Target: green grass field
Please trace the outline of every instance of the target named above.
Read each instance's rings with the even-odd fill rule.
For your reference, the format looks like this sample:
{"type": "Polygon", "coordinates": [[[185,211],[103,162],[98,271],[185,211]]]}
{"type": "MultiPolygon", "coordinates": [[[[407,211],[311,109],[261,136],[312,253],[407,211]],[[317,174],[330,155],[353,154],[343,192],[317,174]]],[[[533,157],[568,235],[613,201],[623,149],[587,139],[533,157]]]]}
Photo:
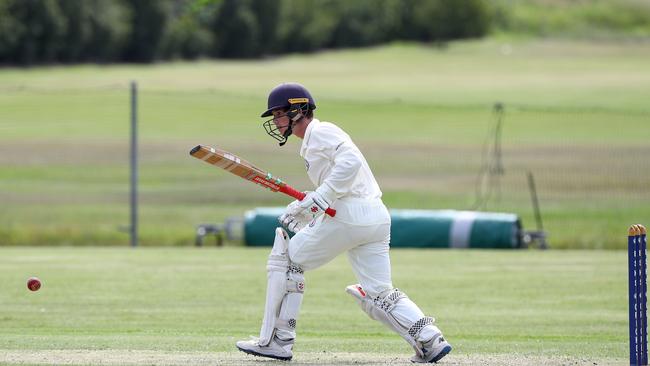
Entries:
{"type": "MultiPolygon", "coordinates": [[[[221,249],[159,248],[35,248],[0,248],[0,364],[151,364],[259,364],[259,359],[236,352],[233,342],[258,333],[262,315],[266,277],[265,266],[268,249],[228,248],[221,249]],[[44,286],[37,292],[27,291],[26,278],[35,275],[41,278],[44,286]]],[[[627,319],[626,256],[623,251],[492,251],[408,250],[392,250],[394,285],[404,291],[429,314],[433,315],[455,349],[443,363],[454,365],[624,365],[627,359],[627,319]]],[[[299,336],[294,359],[296,364],[407,364],[412,351],[403,340],[367,317],[344,291],[344,287],[355,282],[347,261],[341,257],[321,268],[306,274],[306,291],[298,327],[299,336]]]]}
{"type": "Polygon", "coordinates": [[[650,174],[648,168],[650,121],[650,49],[641,42],[595,43],[574,41],[489,39],[448,44],[445,48],[402,44],[359,50],[338,51],[254,61],[209,61],[147,65],[0,68],[0,245],[126,245],[129,237],[117,229],[128,224],[128,163],[129,81],[139,82],[141,241],[143,245],[191,245],[195,224],[219,221],[258,206],[285,205],[288,199],[262,191],[189,158],[188,150],[198,143],[219,146],[239,154],[303,189],[310,189],[295,139],[281,149],[263,131],[259,114],[265,107],[266,94],[277,82],[299,80],[311,89],[318,102],[317,117],[336,122],[350,133],[370,162],[390,208],[469,209],[475,200],[477,175],[486,156],[482,149],[490,130],[494,102],[506,103],[502,137],[503,159],[506,175],[501,178],[500,194],[494,196],[485,209],[518,213],[529,230],[535,226],[525,175],[530,169],[535,175],[545,224],[553,248],[623,248],[627,225],[650,220],[650,174]]]}

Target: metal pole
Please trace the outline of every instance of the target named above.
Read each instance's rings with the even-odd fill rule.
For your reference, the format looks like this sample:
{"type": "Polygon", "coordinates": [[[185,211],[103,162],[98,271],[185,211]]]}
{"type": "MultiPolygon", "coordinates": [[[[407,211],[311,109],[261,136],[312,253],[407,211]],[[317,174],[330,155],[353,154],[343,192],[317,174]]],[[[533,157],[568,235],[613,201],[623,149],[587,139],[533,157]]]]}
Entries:
{"type": "Polygon", "coordinates": [[[494,104],[494,110],[497,118],[496,123],[495,129],[494,144],[494,157],[496,166],[492,168],[495,169],[495,173],[499,175],[504,175],[504,170],[502,162],[501,143],[501,136],[502,126],[504,115],[504,106],[501,102],[494,104]]]}
{"type": "Polygon", "coordinates": [[[537,226],[537,238],[539,241],[539,245],[540,249],[547,249],[548,245],[546,241],[546,237],[543,226],[541,212],[539,205],[534,178],[534,177],[531,171],[527,171],[528,183],[532,201],[535,218],[537,226]]]}
{"type": "Polygon", "coordinates": [[[134,81],[131,82],[131,129],[130,164],[130,168],[131,172],[130,177],[130,241],[131,247],[137,247],[138,243],[138,194],[137,190],[138,186],[138,174],[137,123],[137,83],[134,81]]]}
{"type": "Polygon", "coordinates": [[[543,226],[541,214],[540,210],[539,205],[534,178],[532,172],[527,171],[528,183],[532,201],[534,213],[535,218],[538,231],[544,231],[543,226]]]}

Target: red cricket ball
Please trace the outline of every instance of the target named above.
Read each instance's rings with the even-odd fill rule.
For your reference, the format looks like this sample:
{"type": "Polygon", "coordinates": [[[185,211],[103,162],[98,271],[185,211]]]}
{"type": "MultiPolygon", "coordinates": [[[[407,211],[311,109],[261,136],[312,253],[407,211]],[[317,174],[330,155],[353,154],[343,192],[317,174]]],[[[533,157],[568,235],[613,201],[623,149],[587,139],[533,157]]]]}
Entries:
{"type": "Polygon", "coordinates": [[[27,286],[29,290],[34,291],[36,291],[40,289],[41,285],[41,280],[36,277],[30,277],[27,282],[27,286]]]}

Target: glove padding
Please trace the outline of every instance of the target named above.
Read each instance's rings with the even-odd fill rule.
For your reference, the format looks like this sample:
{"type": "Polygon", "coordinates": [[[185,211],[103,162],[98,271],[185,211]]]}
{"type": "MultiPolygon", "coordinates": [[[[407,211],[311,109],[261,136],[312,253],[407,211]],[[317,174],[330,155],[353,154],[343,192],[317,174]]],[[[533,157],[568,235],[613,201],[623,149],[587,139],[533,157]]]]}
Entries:
{"type": "Polygon", "coordinates": [[[318,187],[315,191],[307,191],[305,197],[300,201],[296,200],[290,203],[285,210],[285,211],[278,219],[284,228],[295,233],[299,232],[303,228],[310,222],[321,216],[330,205],[331,199],[327,198],[326,194],[331,192],[325,188],[318,187]],[[325,194],[319,192],[323,191],[325,194]]]}
{"type": "Polygon", "coordinates": [[[303,214],[311,214],[313,219],[320,217],[324,213],[326,209],[330,207],[331,201],[322,194],[317,190],[315,191],[307,191],[305,198],[301,201],[299,201],[299,205],[303,214]]]}
{"type": "Polygon", "coordinates": [[[278,219],[281,225],[286,229],[294,233],[297,233],[309,223],[313,218],[312,214],[303,213],[303,209],[300,205],[300,201],[296,200],[289,204],[282,215],[278,219]]]}

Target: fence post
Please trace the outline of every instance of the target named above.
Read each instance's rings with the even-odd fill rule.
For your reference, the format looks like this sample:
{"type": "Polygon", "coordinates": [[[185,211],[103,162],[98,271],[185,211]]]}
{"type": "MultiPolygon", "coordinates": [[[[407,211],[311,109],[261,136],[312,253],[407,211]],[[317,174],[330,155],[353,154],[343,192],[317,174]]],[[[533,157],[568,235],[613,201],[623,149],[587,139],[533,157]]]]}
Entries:
{"type": "Polygon", "coordinates": [[[138,247],[138,163],[137,128],[137,83],[133,80],[131,83],[131,130],[130,153],[130,241],[131,247],[138,247]]]}

